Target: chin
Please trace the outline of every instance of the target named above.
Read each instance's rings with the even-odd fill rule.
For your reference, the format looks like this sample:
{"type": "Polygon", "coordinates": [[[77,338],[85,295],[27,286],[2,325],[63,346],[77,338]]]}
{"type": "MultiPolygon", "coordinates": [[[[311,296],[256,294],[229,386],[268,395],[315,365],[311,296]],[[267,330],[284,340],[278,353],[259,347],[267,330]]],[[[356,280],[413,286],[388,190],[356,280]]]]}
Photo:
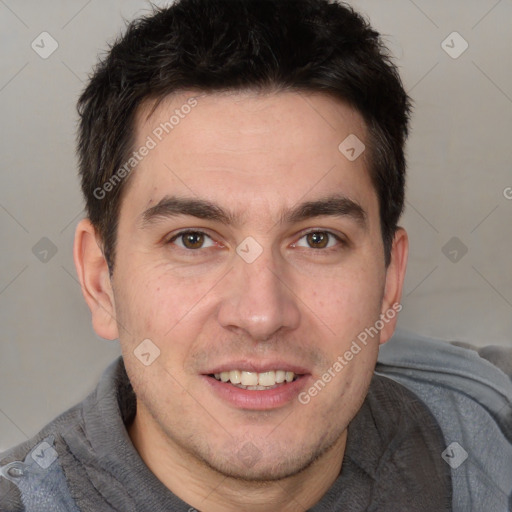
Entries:
{"type": "MultiPolygon", "coordinates": [[[[260,449],[252,441],[231,442],[226,451],[226,456],[221,458],[215,455],[208,460],[201,457],[202,461],[210,468],[226,477],[248,483],[261,484],[273,482],[292,477],[306,470],[312,465],[336,443],[338,436],[329,443],[325,444],[325,439],[320,441],[314,446],[306,448],[304,443],[299,443],[296,450],[289,446],[281,447],[269,443],[264,447],[260,449]],[[241,446],[238,450],[233,453],[233,446],[241,446]]],[[[261,438],[258,444],[261,448],[261,438]]]]}
{"type": "Polygon", "coordinates": [[[252,466],[239,461],[237,465],[227,465],[224,460],[221,464],[212,463],[208,465],[217,472],[228,478],[240,481],[247,483],[260,484],[270,483],[292,477],[306,470],[314,461],[317,457],[314,457],[307,462],[295,460],[293,461],[288,460],[284,462],[282,461],[278,463],[274,461],[263,462],[260,460],[252,466]]]}

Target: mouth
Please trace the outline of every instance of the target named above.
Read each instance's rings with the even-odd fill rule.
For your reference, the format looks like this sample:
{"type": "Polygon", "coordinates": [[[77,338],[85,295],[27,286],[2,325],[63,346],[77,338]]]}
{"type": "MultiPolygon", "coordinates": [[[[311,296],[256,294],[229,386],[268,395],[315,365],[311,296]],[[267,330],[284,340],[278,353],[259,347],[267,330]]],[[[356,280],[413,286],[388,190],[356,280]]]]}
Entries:
{"type": "Polygon", "coordinates": [[[295,381],[302,376],[291,371],[283,370],[273,370],[262,372],[255,372],[239,370],[230,370],[218,373],[210,374],[207,377],[213,378],[220,382],[228,383],[240,389],[252,391],[262,391],[274,389],[295,381]]]}
{"type": "Polygon", "coordinates": [[[308,383],[311,376],[305,369],[278,362],[273,365],[254,365],[241,363],[213,369],[210,373],[206,373],[202,375],[204,382],[208,384],[207,389],[224,402],[237,409],[254,410],[267,410],[276,409],[292,403],[308,383]]]}

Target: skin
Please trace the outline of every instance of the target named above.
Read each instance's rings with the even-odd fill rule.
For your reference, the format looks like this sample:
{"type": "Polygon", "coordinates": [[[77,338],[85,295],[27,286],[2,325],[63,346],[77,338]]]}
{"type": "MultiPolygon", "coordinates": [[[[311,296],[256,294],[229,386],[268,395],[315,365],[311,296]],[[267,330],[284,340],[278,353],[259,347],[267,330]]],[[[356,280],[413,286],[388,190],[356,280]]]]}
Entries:
{"type": "Polygon", "coordinates": [[[87,218],[80,222],[76,232],[74,256],[79,277],[97,334],[108,339],[119,338],[127,371],[137,396],[137,416],[127,431],[144,462],[165,485],[186,502],[202,511],[303,511],[317,503],[339,475],[346,441],[346,428],[364,401],[376,361],[379,344],[386,342],[395,330],[396,316],[305,406],[295,399],[268,410],[251,410],[228,403],[213,391],[202,374],[216,365],[235,360],[288,361],[308,369],[304,384],[306,391],[349,348],[354,339],[400,301],[408,250],[407,233],[400,227],[395,235],[390,266],[385,266],[377,197],[367,170],[366,152],[351,163],[337,148],[350,133],[366,141],[366,127],[360,115],[347,105],[321,94],[275,93],[200,94],[189,92],[168,98],[148,117],[152,104],[144,105],[137,114],[135,148],[141,147],[149,134],[194,95],[199,104],[142,160],[132,174],[121,205],[114,272],[110,279],[97,234],[87,218]],[[160,217],[142,227],[141,215],[167,195],[206,199],[239,216],[237,225],[191,216],[160,217]],[[335,193],[344,195],[362,207],[366,214],[365,226],[350,216],[319,216],[292,223],[279,223],[281,213],[300,203],[324,198],[335,193]],[[133,350],[146,338],[159,348],[160,356],[149,366],[142,365],[133,350]],[[235,248],[248,237],[255,239],[264,251],[250,264],[240,257],[235,248]],[[183,237],[168,241],[185,227],[206,233],[203,247],[189,249],[183,237]],[[316,232],[328,247],[306,235],[309,230],[316,232]],[[337,234],[346,244],[328,236],[326,232],[337,234]],[[250,462],[240,455],[250,449],[250,462]]]}

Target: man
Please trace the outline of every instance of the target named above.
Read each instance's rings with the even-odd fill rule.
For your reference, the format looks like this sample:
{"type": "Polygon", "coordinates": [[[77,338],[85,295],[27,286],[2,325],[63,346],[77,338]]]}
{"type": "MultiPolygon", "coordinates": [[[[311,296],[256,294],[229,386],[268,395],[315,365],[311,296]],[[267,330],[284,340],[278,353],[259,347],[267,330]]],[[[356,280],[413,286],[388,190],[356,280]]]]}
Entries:
{"type": "Polygon", "coordinates": [[[97,335],[121,341],[122,357],[107,370],[94,394],[43,429],[37,436],[10,451],[2,461],[2,510],[127,511],[420,511],[450,510],[452,489],[449,467],[440,456],[446,445],[440,427],[425,404],[403,386],[374,373],[379,346],[389,340],[396,326],[409,246],[406,232],[397,225],[403,207],[405,167],[404,150],[410,106],[397,72],[376,32],[350,8],[328,0],[182,0],[133,23],[97,68],[80,99],[79,160],[88,217],[77,226],[74,255],[78,275],[97,335]]]}

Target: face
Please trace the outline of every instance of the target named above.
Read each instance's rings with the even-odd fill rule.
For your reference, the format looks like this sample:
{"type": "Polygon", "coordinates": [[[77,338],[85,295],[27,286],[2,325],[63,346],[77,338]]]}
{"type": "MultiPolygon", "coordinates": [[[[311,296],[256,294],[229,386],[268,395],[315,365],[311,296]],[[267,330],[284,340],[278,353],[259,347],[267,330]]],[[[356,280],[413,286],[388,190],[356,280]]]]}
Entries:
{"type": "Polygon", "coordinates": [[[154,145],[132,173],[121,205],[112,288],[120,341],[127,371],[138,399],[138,413],[160,433],[166,447],[225,475],[253,480],[270,480],[295,475],[343,439],[346,428],[364,400],[376,360],[380,335],[387,336],[393,322],[356,349],[352,342],[391,308],[379,220],[378,200],[368,175],[366,154],[350,160],[337,148],[351,133],[364,142],[367,136],[362,118],[351,108],[323,95],[308,95],[289,92],[263,95],[246,93],[201,95],[185,94],[165,100],[149,118],[150,104],[138,112],[135,148],[154,145]],[[171,129],[161,127],[178,110],[171,129]]]}

